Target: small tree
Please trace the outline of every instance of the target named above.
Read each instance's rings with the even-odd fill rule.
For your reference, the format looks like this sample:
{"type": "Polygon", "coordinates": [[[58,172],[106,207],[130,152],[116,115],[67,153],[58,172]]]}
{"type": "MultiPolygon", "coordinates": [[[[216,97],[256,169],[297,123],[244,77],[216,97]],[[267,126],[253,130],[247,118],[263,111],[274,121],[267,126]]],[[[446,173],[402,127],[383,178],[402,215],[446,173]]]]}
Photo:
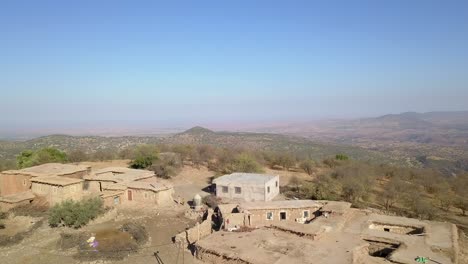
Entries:
{"type": "Polygon", "coordinates": [[[305,160],[300,163],[300,168],[309,175],[315,174],[316,170],[315,162],[311,160],[305,160]]]}
{"type": "Polygon", "coordinates": [[[336,160],[339,160],[344,161],[349,159],[349,157],[347,155],[343,154],[337,154],[335,157],[336,160]]]}
{"type": "Polygon", "coordinates": [[[75,150],[68,153],[68,161],[73,162],[81,162],[89,160],[89,158],[87,154],[84,151],[80,150],[75,150]]]}
{"type": "Polygon", "coordinates": [[[239,172],[254,173],[258,173],[263,171],[261,167],[257,161],[251,156],[248,154],[244,153],[239,155],[231,162],[230,169],[231,172],[239,172]]]}

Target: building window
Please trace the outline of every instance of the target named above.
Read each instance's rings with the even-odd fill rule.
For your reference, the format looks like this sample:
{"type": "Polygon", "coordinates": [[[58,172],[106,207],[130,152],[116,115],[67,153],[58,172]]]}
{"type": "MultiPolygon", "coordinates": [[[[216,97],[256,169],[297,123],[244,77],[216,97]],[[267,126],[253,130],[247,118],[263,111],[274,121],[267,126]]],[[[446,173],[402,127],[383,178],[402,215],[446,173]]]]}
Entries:
{"type": "Polygon", "coordinates": [[[309,211],[307,210],[305,211],[303,211],[303,218],[309,218],[309,211]]]}
{"type": "Polygon", "coordinates": [[[267,193],[270,193],[270,187],[268,185],[267,189],[267,193]]]}
{"type": "Polygon", "coordinates": [[[224,193],[228,193],[228,187],[226,186],[222,186],[222,192],[224,193]]]}
{"type": "Polygon", "coordinates": [[[273,212],[267,212],[266,215],[266,219],[269,220],[273,220],[273,212]]]}
{"type": "Polygon", "coordinates": [[[235,187],[235,193],[237,194],[241,194],[241,187],[235,187]]]}
{"type": "Polygon", "coordinates": [[[280,212],[280,220],[283,221],[287,219],[286,212],[280,212]]]}
{"type": "Polygon", "coordinates": [[[276,181],[276,187],[278,187],[278,181],[276,181]]]}
{"type": "Polygon", "coordinates": [[[27,183],[26,179],[23,179],[23,186],[26,186],[27,184],[27,183]]]}

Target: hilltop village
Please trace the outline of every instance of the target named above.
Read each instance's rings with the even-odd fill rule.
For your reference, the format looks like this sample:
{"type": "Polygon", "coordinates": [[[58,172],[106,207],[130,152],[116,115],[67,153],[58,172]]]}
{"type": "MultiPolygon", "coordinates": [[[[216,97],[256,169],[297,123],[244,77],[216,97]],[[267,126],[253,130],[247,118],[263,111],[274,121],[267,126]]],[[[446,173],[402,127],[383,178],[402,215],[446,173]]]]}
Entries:
{"type": "MultiPolygon", "coordinates": [[[[75,257],[77,253],[87,252],[88,243],[93,250],[93,257],[100,258],[99,253],[108,253],[98,263],[155,263],[246,263],[250,264],[277,263],[413,263],[419,261],[437,263],[462,263],[459,259],[460,246],[457,228],[455,224],[384,215],[369,209],[352,208],[351,203],[336,201],[287,199],[279,192],[282,178],[278,175],[251,173],[234,173],[218,177],[208,182],[191,182],[189,177],[178,176],[170,180],[159,179],[152,171],[128,168],[120,165],[93,167],[92,165],[50,163],[24,169],[0,172],[0,209],[13,212],[6,221],[5,229],[0,230],[0,236],[14,238],[16,233],[9,228],[16,227],[18,232],[30,232],[17,243],[6,243],[0,254],[3,263],[77,263],[97,260],[75,257]],[[67,201],[80,201],[90,197],[99,198],[107,211],[83,228],[77,229],[64,227],[52,228],[38,218],[26,218],[14,213],[17,208],[40,204],[50,208],[67,201]],[[117,226],[123,222],[141,225],[148,238],[139,247],[107,251],[104,247],[109,231],[101,232],[104,226],[117,226]],[[66,237],[76,235],[78,243],[67,247],[63,246],[66,237]],[[47,258],[32,258],[28,254],[49,254],[47,258]],[[22,221],[25,225],[19,226],[13,223],[22,221]],[[118,259],[112,259],[112,255],[123,256],[118,259]]],[[[116,244],[121,239],[125,241],[123,233],[113,238],[116,244]]],[[[131,238],[137,240],[137,236],[133,232],[131,238]]]]}

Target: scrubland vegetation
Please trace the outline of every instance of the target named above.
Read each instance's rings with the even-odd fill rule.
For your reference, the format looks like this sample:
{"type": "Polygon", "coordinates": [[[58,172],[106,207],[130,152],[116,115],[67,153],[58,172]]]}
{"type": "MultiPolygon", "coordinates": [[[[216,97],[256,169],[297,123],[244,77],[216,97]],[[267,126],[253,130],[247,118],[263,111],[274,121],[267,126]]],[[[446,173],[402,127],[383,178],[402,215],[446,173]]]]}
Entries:
{"type": "Polygon", "coordinates": [[[103,206],[103,201],[99,198],[89,198],[84,200],[78,201],[68,200],[58,204],[54,206],[50,209],[49,216],[49,225],[53,227],[62,226],[66,226],[71,227],[78,228],[87,224],[90,220],[94,219],[98,216],[104,211],[103,206]]]}

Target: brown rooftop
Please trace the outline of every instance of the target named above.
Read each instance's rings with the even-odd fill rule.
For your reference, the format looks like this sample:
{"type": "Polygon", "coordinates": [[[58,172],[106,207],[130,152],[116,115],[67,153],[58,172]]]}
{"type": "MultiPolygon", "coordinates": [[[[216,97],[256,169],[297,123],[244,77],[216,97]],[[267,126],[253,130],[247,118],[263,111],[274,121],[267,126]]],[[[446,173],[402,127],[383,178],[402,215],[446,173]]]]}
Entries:
{"type": "Polygon", "coordinates": [[[128,188],[135,189],[139,189],[150,190],[156,192],[164,190],[167,190],[172,188],[172,185],[166,182],[159,181],[149,182],[136,181],[134,182],[129,182],[125,184],[128,188]]]}
{"type": "Polygon", "coordinates": [[[86,176],[83,178],[87,180],[104,181],[109,181],[117,183],[122,182],[129,182],[154,177],[155,173],[151,171],[145,170],[133,169],[122,167],[110,167],[98,170],[97,170],[92,173],[92,175],[86,176]]]}
{"type": "Polygon", "coordinates": [[[35,198],[35,196],[29,191],[25,192],[17,193],[10,195],[4,196],[0,196],[0,202],[11,203],[16,203],[21,202],[27,200],[31,200],[35,198]]]}
{"type": "Polygon", "coordinates": [[[54,176],[63,176],[83,171],[86,171],[90,169],[90,166],[70,164],[52,163],[49,163],[31,167],[18,170],[12,170],[1,172],[4,174],[24,174],[29,175],[33,177],[54,176]]]}
{"type": "Polygon", "coordinates": [[[32,182],[45,184],[61,186],[65,186],[80,183],[84,181],[85,180],[79,179],[71,178],[56,176],[49,176],[47,177],[38,177],[31,180],[32,182]]]}

